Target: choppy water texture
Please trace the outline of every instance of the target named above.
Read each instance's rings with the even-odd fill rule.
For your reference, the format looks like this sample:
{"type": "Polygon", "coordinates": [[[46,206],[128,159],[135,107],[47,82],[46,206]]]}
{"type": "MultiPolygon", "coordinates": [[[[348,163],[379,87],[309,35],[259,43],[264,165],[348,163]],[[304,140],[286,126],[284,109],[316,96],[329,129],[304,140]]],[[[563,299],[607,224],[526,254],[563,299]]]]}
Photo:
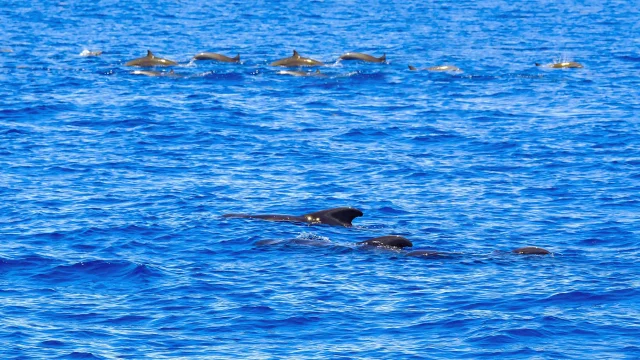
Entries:
{"type": "Polygon", "coordinates": [[[640,358],[639,244],[640,158],[639,114],[640,20],[639,2],[429,2],[418,1],[260,2],[17,1],[8,0],[0,8],[0,230],[0,353],[2,358],[432,358],[640,358]],[[299,214],[339,206],[354,206],[365,212],[352,229],[220,217],[227,212],[299,214]],[[444,258],[410,258],[402,252],[357,249],[354,242],[389,234],[401,234],[414,242],[414,248],[449,252],[444,258]],[[323,77],[286,77],[267,64],[293,52],[327,62],[323,77]],[[173,69],[184,77],[134,76],[124,62],[145,55],[147,49],[181,64],[173,69]],[[189,61],[201,50],[241,56],[242,65],[189,61]],[[388,63],[335,62],[347,50],[387,56],[388,63]],[[554,256],[517,256],[509,251],[528,244],[548,248],[554,256]],[[446,64],[459,66],[463,73],[410,72],[407,65],[422,67],[446,64]],[[582,62],[584,69],[547,69],[533,66],[564,59],[582,62]],[[80,57],[82,50],[103,50],[101,57],[80,57]],[[273,239],[280,242],[259,247],[255,242],[273,239]]]}

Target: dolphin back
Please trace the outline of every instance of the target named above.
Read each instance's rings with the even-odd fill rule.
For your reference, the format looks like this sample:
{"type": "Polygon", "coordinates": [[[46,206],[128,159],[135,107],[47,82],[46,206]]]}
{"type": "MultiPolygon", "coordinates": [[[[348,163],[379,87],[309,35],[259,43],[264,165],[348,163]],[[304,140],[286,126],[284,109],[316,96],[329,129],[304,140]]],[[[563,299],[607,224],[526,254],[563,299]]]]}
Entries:
{"type": "Polygon", "coordinates": [[[334,208],[320,211],[303,215],[302,218],[311,223],[318,223],[332,225],[339,225],[347,227],[352,227],[352,220],[363,215],[362,211],[351,207],[342,207],[340,208],[334,208]]]}

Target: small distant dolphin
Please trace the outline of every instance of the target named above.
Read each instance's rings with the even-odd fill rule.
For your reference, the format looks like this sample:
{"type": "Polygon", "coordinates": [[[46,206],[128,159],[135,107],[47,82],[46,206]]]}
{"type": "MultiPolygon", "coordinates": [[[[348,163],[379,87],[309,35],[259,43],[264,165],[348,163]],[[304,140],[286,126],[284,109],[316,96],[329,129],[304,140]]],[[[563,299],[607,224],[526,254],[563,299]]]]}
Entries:
{"type": "Polygon", "coordinates": [[[125,63],[125,66],[152,67],[155,66],[170,66],[177,65],[177,63],[173,61],[167,59],[156,57],[149,49],[145,57],[135,59],[125,63]]]}
{"type": "Polygon", "coordinates": [[[279,73],[277,74],[283,75],[287,75],[300,77],[315,76],[321,77],[325,77],[327,76],[319,71],[321,70],[316,70],[315,72],[311,72],[294,70],[282,70],[277,72],[279,73]]]}
{"type": "Polygon", "coordinates": [[[441,72],[450,71],[457,72],[462,71],[461,69],[455,66],[451,65],[442,65],[429,67],[425,69],[419,69],[411,65],[409,65],[409,70],[414,71],[426,70],[429,71],[437,71],[441,72]]]}
{"type": "Polygon", "coordinates": [[[381,57],[377,58],[373,56],[366,54],[354,52],[348,52],[340,56],[340,59],[345,60],[359,60],[367,62],[377,63],[381,63],[386,61],[386,53],[384,53],[381,57]]]}
{"type": "Polygon", "coordinates": [[[536,66],[542,66],[550,68],[582,68],[584,67],[581,63],[570,61],[572,62],[561,62],[543,65],[539,63],[535,63],[536,66]]]}
{"type": "Polygon", "coordinates": [[[209,52],[202,52],[197,54],[192,58],[195,60],[214,60],[222,62],[232,63],[236,63],[240,62],[240,55],[238,54],[234,57],[232,58],[221,54],[209,52]]]}
{"type": "Polygon", "coordinates": [[[183,75],[176,74],[173,69],[172,71],[167,72],[161,71],[139,70],[135,70],[131,72],[131,74],[136,75],[142,75],[152,77],[182,77],[183,75]]]}
{"type": "Polygon", "coordinates": [[[95,57],[99,56],[103,53],[101,50],[95,51],[91,51],[84,49],[79,55],[83,57],[95,57]]]}
{"type": "Polygon", "coordinates": [[[405,247],[411,247],[413,246],[412,242],[405,238],[401,236],[393,235],[384,236],[371,239],[357,243],[357,245],[371,246],[376,247],[384,247],[397,248],[401,249],[405,247]]]}
{"type": "Polygon", "coordinates": [[[270,64],[272,66],[283,66],[287,67],[304,66],[321,66],[325,64],[322,62],[308,58],[302,57],[299,54],[296,50],[293,50],[293,54],[291,57],[285,58],[275,61],[270,64]]]}
{"type": "Polygon", "coordinates": [[[536,247],[524,247],[513,250],[512,252],[516,254],[531,255],[547,255],[552,253],[547,250],[542,248],[536,247]]]}
{"type": "Polygon", "coordinates": [[[297,222],[313,224],[323,224],[350,227],[352,226],[352,220],[363,215],[362,211],[351,207],[342,207],[340,208],[334,208],[311,213],[300,216],[284,215],[259,215],[237,214],[226,214],[222,217],[229,218],[239,218],[260,219],[272,221],[280,221],[297,222]]]}

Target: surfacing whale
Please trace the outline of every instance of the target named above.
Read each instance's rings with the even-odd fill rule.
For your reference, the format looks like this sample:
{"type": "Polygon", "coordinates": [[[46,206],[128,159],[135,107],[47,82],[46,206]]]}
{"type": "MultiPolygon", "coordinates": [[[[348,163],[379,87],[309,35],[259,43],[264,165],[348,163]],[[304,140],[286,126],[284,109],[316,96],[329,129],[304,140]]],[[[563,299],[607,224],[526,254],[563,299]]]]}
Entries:
{"type": "Polygon", "coordinates": [[[395,235],[389,235],[371,239],[357,243],[357,245],[370,246],[375,247],[379,247],[396,248],[401,249],[405,247],[411,247],[413,246],[412,242],[405,238],[401,236],[395,235]]]}
{"type": "Polygon", "coordinates": [[[341,61],[342,60],[359,60],[367,62],[377,63],[381,63],[386,61],[386,53],[381,56],[382,57],[377,58],[373,56],[367,54],[354,52],[348,52],[340,56],[341,61]]]}
{"type": "Polygon", "coordinates": [[[543,65],[539,63],[535,63],[536,66],[542,66],[550,68],[582,68],[584,67],[581,63],[570,61],[572,62],[562,62],[554,63],[543,65]]]}
{"type": "Polygon", "coordinates": [[[232,58],[221,54],[209,52],[202,52],[197,54],[192,58],[195,60],[213,60],[223,62],[231,63],[235,63],[240,62],[240,55],[238,54],[234,57],[232,58]]]}
{"type": "Polygon", "coordinates": [[[224,214],[223,217],[228,218],[240,218],[259,219],[271,221],[279,221],[296,222],[312,224],[324,224],[337,226],[352,227],[352,220],[363,215],[362,211],[351,207],[339,207],[306,214],[301,216],[285,215],[260,215],[238,214],[224,214]]]}
{"type": "Polygon", "coordinates": [[[299,54],[296,50],[293,50],[293,54],[291,57],[285,58],[275,61],[270,64],[272,66],[283,66],[287,67],[304,66],[321,66],[325,63],[313,59],[302,57],[299,54]]]}
{"type": "Polygon", "coordinates": [[[516,254],[529,255],[547,255],[552,253],[547,250],[542,248],[530,246],[528,247],[524,247],[513,250],[512,252],[516,254]]]}
{"type": "Polygon", "coordinates": [[[170,66],[177,65],[177,63],[171,60],[167,59],[156,57],[149,49],[145,57],[135,59],[125,63],[125,66],[152,67],[155,66],[170,66]]]}

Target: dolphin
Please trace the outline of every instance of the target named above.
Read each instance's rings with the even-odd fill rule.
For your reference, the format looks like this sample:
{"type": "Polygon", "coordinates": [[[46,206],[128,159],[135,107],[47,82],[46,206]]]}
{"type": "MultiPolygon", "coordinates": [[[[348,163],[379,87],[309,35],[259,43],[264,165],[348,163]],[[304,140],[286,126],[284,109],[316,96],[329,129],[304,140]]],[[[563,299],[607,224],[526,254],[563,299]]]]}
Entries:
{"type": "Polygon", "coordinates": [[[224,214],[223,217],[228,218],[239,218],[260,219],[272,221],[280,221],[297,222],[313,224],[323,224],[348,227],[352,226],[352,220],[363,215],[362,211],[351,207],[339,207],[306,214],[300,216],[286,215],[260,215],[238,214],[224,214]]]}
{"type": "Polygon", "coordinates": [[[536,66],[542,66],[550,68],[582,68],[584,67],[581,63],[570,61],[572,62],[561,62],[543,65],[539,63],[535,63],[536,66]]]}
{"type": "Polygon", "coordinates": [[[396,248],[401,249],[405,247],[411,247],[413,246],[412,242],[405,238],[401,236],[395,235],[389,235],[371,239],[357,243],[357,245],[370,246],[375,247],[379,247],[396,248]]]}
{"type": "Polygon", "coordinates": [[[342,60],[359,60],[367,62],[380,63],[385,62],[386,60],[386,53],[381,56],[382,57],[377,58],[373,56],[366,54],[354,52],[348,52],[340,56],[341,61],[342,60]]]}
{"type": "Polygon", "coordinates": [[[293,70],[282,70],[277,72],[279,73],[277,74],[283,75],[287,75],[299,77],[315,76],[320,77],[325,77],[327,76],[319,71],[321,70],[317,70],[314,72],[301,71],[293,70]]]}
{"type": "Polygon", "coordinates": [[[304,66],[321,66],[325,64],[322,62],[308,58],[302,57],[299,54],[296,50],[293,50],[293,54],[291,57],[285,58],[275,61],[270,64],[272,66],[283,66],[287,67],[304,66]]]}
{"type": "Polygon", "coordinates": [[[195,60],[214,60],[222,62],[232,63],[236,63],[240,62],[240,55],[238,54],[234,57],[232,58],[221,54],[209,52],[202,52],[197,54],[192,58],[195,60]]]}
{"type": "Polygon", "coordinates": [[[542,248],[536,247],[524,247],[513,250],[512,252],[516,254],[529,255],[547,255],[552,253],[547,250],[542,248]]]}
{"type": "Polygon", "coordinates": [[[135,59],[125,63],[125,66],[154,67],[152,66],[168,66],[177,65],[177,63],[173,61],[167,59],[156,57],[149,49],[145,57],[135,59]]]}
{"type": "Polygon", "coordinates": [[[462,71],[461,69],[455,66],[451,65],[442,65],[429,67],[425,69],[425,68],[420,69],[415,67],[411,65],[409,65],[409,70],[414,71],[424,70],[431,71],[435,71],[442,72],[449,71],[458,72],[462,71]]]}

